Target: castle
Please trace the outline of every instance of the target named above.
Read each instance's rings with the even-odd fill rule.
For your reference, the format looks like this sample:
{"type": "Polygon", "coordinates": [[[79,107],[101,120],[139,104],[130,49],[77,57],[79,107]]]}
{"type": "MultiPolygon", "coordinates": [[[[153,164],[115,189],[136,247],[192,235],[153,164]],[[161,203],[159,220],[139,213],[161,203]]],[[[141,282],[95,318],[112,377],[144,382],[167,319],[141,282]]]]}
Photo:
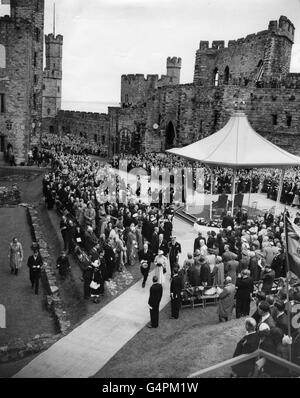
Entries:
{"type": "Polygon", "coordinates": [[[44,38],[44,0],[10,0],[12,15],[0,18],[0,158],[9,143],[13,148],[17,163],[26,162],[28,150],[37,143],[41,135],[48,132],[63,135],[71,133],[98,143],[111,155],[122,152],[143,152],[160,151],[189,144],[215,132],[225,125],[237,101],[245,101],[246,112],[253,128],[272,142],[293,153],[300,154],[300,73],[289,74],[295,27],[287,17],[281,16],[278,21],[270,21],[267,29],[236,40],[230,40],[226,48],[224,41],[213,41],[211,47],[207,41],[201,41],[196,56],[193,83],[180,85],[181,58],[167,57],[166,76],[131,74],[121,76],[121,103],[119,107],[108,107],[108,114],[67,111],[61,110],[62,80],[62,58],[63,36],[51,34],[45,36],[46,65],[43,70],[44,38]]]}

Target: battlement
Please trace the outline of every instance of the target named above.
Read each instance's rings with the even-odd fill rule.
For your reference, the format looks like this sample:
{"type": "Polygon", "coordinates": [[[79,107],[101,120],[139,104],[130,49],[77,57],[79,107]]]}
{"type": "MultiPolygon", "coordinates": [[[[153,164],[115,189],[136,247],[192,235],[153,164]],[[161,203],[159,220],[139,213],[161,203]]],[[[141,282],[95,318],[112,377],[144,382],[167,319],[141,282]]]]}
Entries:
{"type": "Polygon", "coordinates": [[[126,75],[122,75],[121,78],[123,82],[131,83],[132,82],[134,83],[139,82],[143,82],[158,81],[159,79],[159,75],[157,74],[149,74],[145,76],[144,74],[130,74],[126,75]]]}
{"type": "Polygon", "coordinates": [[[52,33],[51,34],[45,35],[45,43],[48,44],[54,43],[63,45],[63,36],[61,35],[60,34],[55,37],[52,33]]]}
{"type": "Polygon", "coordinates": [[[245,37],[240,38],[236,40],[228,40],[228,46],[226,47],[224,41],[213,41],[211,48],[209,45],[209,41],[200,41],[199,50],[203,51],[212,50],[218,50],[226,48],[230,48],[234,46],[238,46],[242,44],[247,43],[262,38],[271,33],[281,36],[284,36],[293,42],[294,38],[294,34],[295,28],[292,22],[285,16],[280,16],[279,21],[275,20],[269,22],[268,30],[263,30],[253,34],[250,34],[245,37]]]}
{"type": "Polygon", "coordinates": [[[54,70],[44,69],[43,74],[43,78],[46,79],[62,79],[62,72],[57,70],[54,70]]]}
{"type": "Polygon", "coordinates": [[[66,118],[87,119],[92,119],[96,121],[107,121],[108,119],[108,114],[102,113],[90,112],[74,111],[64,110],[60,110],[58,113],[58,117],[62,118],[66,118]]]}
{"type": "Polygon", "coordinates": [[[167,68],[181,68],[182,60],[180,57],[168,57],[167,60],[167,68]]]}

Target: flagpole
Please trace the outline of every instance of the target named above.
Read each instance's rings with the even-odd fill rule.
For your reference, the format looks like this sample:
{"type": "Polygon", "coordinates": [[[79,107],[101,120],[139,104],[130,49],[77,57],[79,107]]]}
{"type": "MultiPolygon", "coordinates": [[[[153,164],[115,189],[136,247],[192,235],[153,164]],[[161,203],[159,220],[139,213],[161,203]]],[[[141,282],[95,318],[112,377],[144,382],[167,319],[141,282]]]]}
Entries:
{"type": "Polygon", "coordinates": [[[234,169],[233,178],[232,195],[232,205],[231,214],[233,218],[234,216],[234,204],[235,198],[236,182],[236,178],[237,172],[236,174],[236,169],[234,169]]]}
{"type": "MultiPolygon", "coordinates": [[[[289,282],[290,268],[289,264],[288,247],[288,240],[287,223],[287,219],[286,210],[285,208],[284,217],[284,225],[286,244],[286,292],[288,308],[287,309],[288,332],[289,337],[291,337],[291,312],[289,296],[289,282]]],[[[291,344],[288,345],[289,360],[291,363],[291,344]]]]}

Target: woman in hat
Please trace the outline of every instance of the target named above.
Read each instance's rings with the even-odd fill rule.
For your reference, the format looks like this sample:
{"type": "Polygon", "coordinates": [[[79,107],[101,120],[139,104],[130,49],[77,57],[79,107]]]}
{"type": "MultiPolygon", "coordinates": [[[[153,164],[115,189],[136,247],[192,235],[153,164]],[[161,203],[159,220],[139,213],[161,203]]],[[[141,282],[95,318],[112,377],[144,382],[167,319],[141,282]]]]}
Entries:
{"type": "Polygon", "coordinates": [[[166,272],[167,263],[167,259],[164,255],[164,252],[161,250],[159,250],[157,255],[154,260],[155,268],[154,272],[158,279],[158,283],[163,284],[164,280],[165,280],[164,275],[166,272]]]}
{"type": "Polygon", "coordinates": [[[10,264],[11,272],[11,274],[17,275],[18,274],[18,270],[22,267],[23,255],[23,251],[21,243],[20,243],[16,237],[15,236],[9,246],[9,256],[8,254],[10,264]]]}

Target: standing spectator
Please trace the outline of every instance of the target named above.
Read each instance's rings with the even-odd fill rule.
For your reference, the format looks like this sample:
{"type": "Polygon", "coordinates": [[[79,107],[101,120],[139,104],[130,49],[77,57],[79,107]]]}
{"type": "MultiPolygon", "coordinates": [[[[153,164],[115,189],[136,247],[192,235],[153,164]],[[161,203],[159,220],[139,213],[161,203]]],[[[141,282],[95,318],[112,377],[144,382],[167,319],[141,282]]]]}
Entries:
{"type": "Polygon", "coordinates": [[[64,250],[67,251],[68,249],[67,245],[68,247],[67,231],[68,225],[66,216],[62,216],[62,218],[60,224],[60,229],[61,233],[64,243],[64,250]]]}
{"type": "Polygon", "coordinates": [[[157,282],[159,281],[158,280],[157,276],[153,276],[153,284],[150,289],[150,294],[148,302],[149,307],[150,311],[150,315],[151,323],[147,325],[147,327],[152,328],[157,328],[159,325],[159,307],[163,292],[163,288],[161,284],[157,282]]]}
{"type": "Polygon", "coordinates": [[[43,264],[43,260],[39,252],[39,250],[38,246],[33,245],[32,248],[33,251],[33,255],[32,255],[28,258],[27,265],[29,268],[29,275],[32,287],[32,290],[34,287],[35,291],[35,294],[38,295],[39,287],[39,283],[41,275],[41,271],[43,264]]]}
{"type": "Polygon", "coordinates": [[[143,276],[142,288],[143,287],[144,289],[148,278],[148,275],[150,270],[151,264],[153,260],[153,253],[150,251],[148,243],[144,243],[144,249],[139,252],[140,269],[143,276]]]}
{"type": "Polygon", "coordinates": [[[222,223],[222,227],[223,229],[227,229],[229,227],[234,228],[234,220],[231,214],[231,211],[228,211],[226,215],[223,218],[222,223]]]}
{"type": "Polygon", "coordinates": [[[214,279],[213,284],[216,286],[223,286],[224,282],[224,264],[222,261],[222,257],[218,256],[216,258],[216,264],[214,274],[214,279]]]}
{"type": "Polygon", "coordinates": [[[259,320],[257,323],[257,328],[259,328],[262,323],[267,324],[270,329],[274,327],[275,327],[275,322],[270,313],[270,306],[266,301],[262,301],[258,304],[258,308],[259,320]]]}
{"type": "Polygon", "coordinates": [[[225,275],[231,278],[233,284],[235,284],[236,283],[237,271],[239,264],[239,263],[237,260],[233,259],[231,259],[224,264],[224,267],[225,275]]]}
{"type": "Polygon", "coordinates": [[[181,252],[181,244],[176,241],[176,237],[172,235],[171,240],[171,241],[169,245],[169,257],[171,273],[171,278],[173,275],[173,270],[176,264],[178,263],[179,255],[181,252]]]}
{"type": "Polygon", "coordinates": [[[237,279],[236,284],[237,289],[236,294],[236,319],[244,316],[249,316],[250,310],[251,297],[254,289],[253,280],[250,276],[250,270],[243,270],[237,279]]]}
{"type": "Polygon", "coordinates": [[[11,271],[11,274],[18,275],[18,270],[22,267],[23,255],[23,251],[21,243],[20,243],[16,237],[15,236],[9,246],[9,256],[8,254],[11,271]]]}
{"type": "MultiPolygon", "coordinates": [[[[256,330],[256,321],[252,318],[246,318],[245,323],[246,335],[239,341],[232,357],[236,357],[244,354],[248,354],[253,352],[257,350],[259,343],[259,336],[256,330]]],[[[242,362],[242,363],[233,366],[232,370],[237,377],[251,377],[254,370],[255,359],[250,359],[252,360],[242,362]]]]}
{"type": "Polygon", "coordinates": [[[288,318],[285,312],[285,303],[282,301],[275,301],[275,303],[274,305],[277,310],[277,312],[274,318],[276,326],[282,330],[283,334],[288,335],[288,318]]]}
{"type": "Polygon", "coordinates": [[[222,292],[220,293],[219,298],[218,309],[219,321],[222,322],[227,322],[232,314],[233,309],[234,305],[235,287],[235,286],[232,282],[232,281],[231,277],[226,277],[225,282],[225,286],[222,292]]]}
{"type": "Polygon", "coordinates": [[[275,274],[274,270],[271,269],[271,265],[267,264],[266,264],[264,269],[263,269],[261,278],[262,280],[262,285],[261,289],[266,295],[271,294],[272,286],[273,286],[273,282],[275,278],[275,274]]]}
{"type": "Polygon", "coordinates": [[[59,273],[62,279],[65,280],[71,268],[68,257],[67,256],[65,251],[62,251],[61,255],[57,260],[57,267],[59,271],[59,273]]]}
{"type": "MultiPolygon", "coordinates": [[[[200,255],[199,259],[200,269],[200,285],[204,286],[208,286],[210,279],[210,268],[205,256],[200,255]]],[[[195,264],[199,261],[195,262],[195,264]]]]}
{"type": "Polygon", "coordinates": [[[183,281],[181,276],[179,276],[178,271],[179,273],[179,268],[175,265],[173,276],[171,282],[170,288],[171,306],[171,319],[178,319],[179,317],[179,313],[181,302],[181,292],[183,288],[183,281]]]}

